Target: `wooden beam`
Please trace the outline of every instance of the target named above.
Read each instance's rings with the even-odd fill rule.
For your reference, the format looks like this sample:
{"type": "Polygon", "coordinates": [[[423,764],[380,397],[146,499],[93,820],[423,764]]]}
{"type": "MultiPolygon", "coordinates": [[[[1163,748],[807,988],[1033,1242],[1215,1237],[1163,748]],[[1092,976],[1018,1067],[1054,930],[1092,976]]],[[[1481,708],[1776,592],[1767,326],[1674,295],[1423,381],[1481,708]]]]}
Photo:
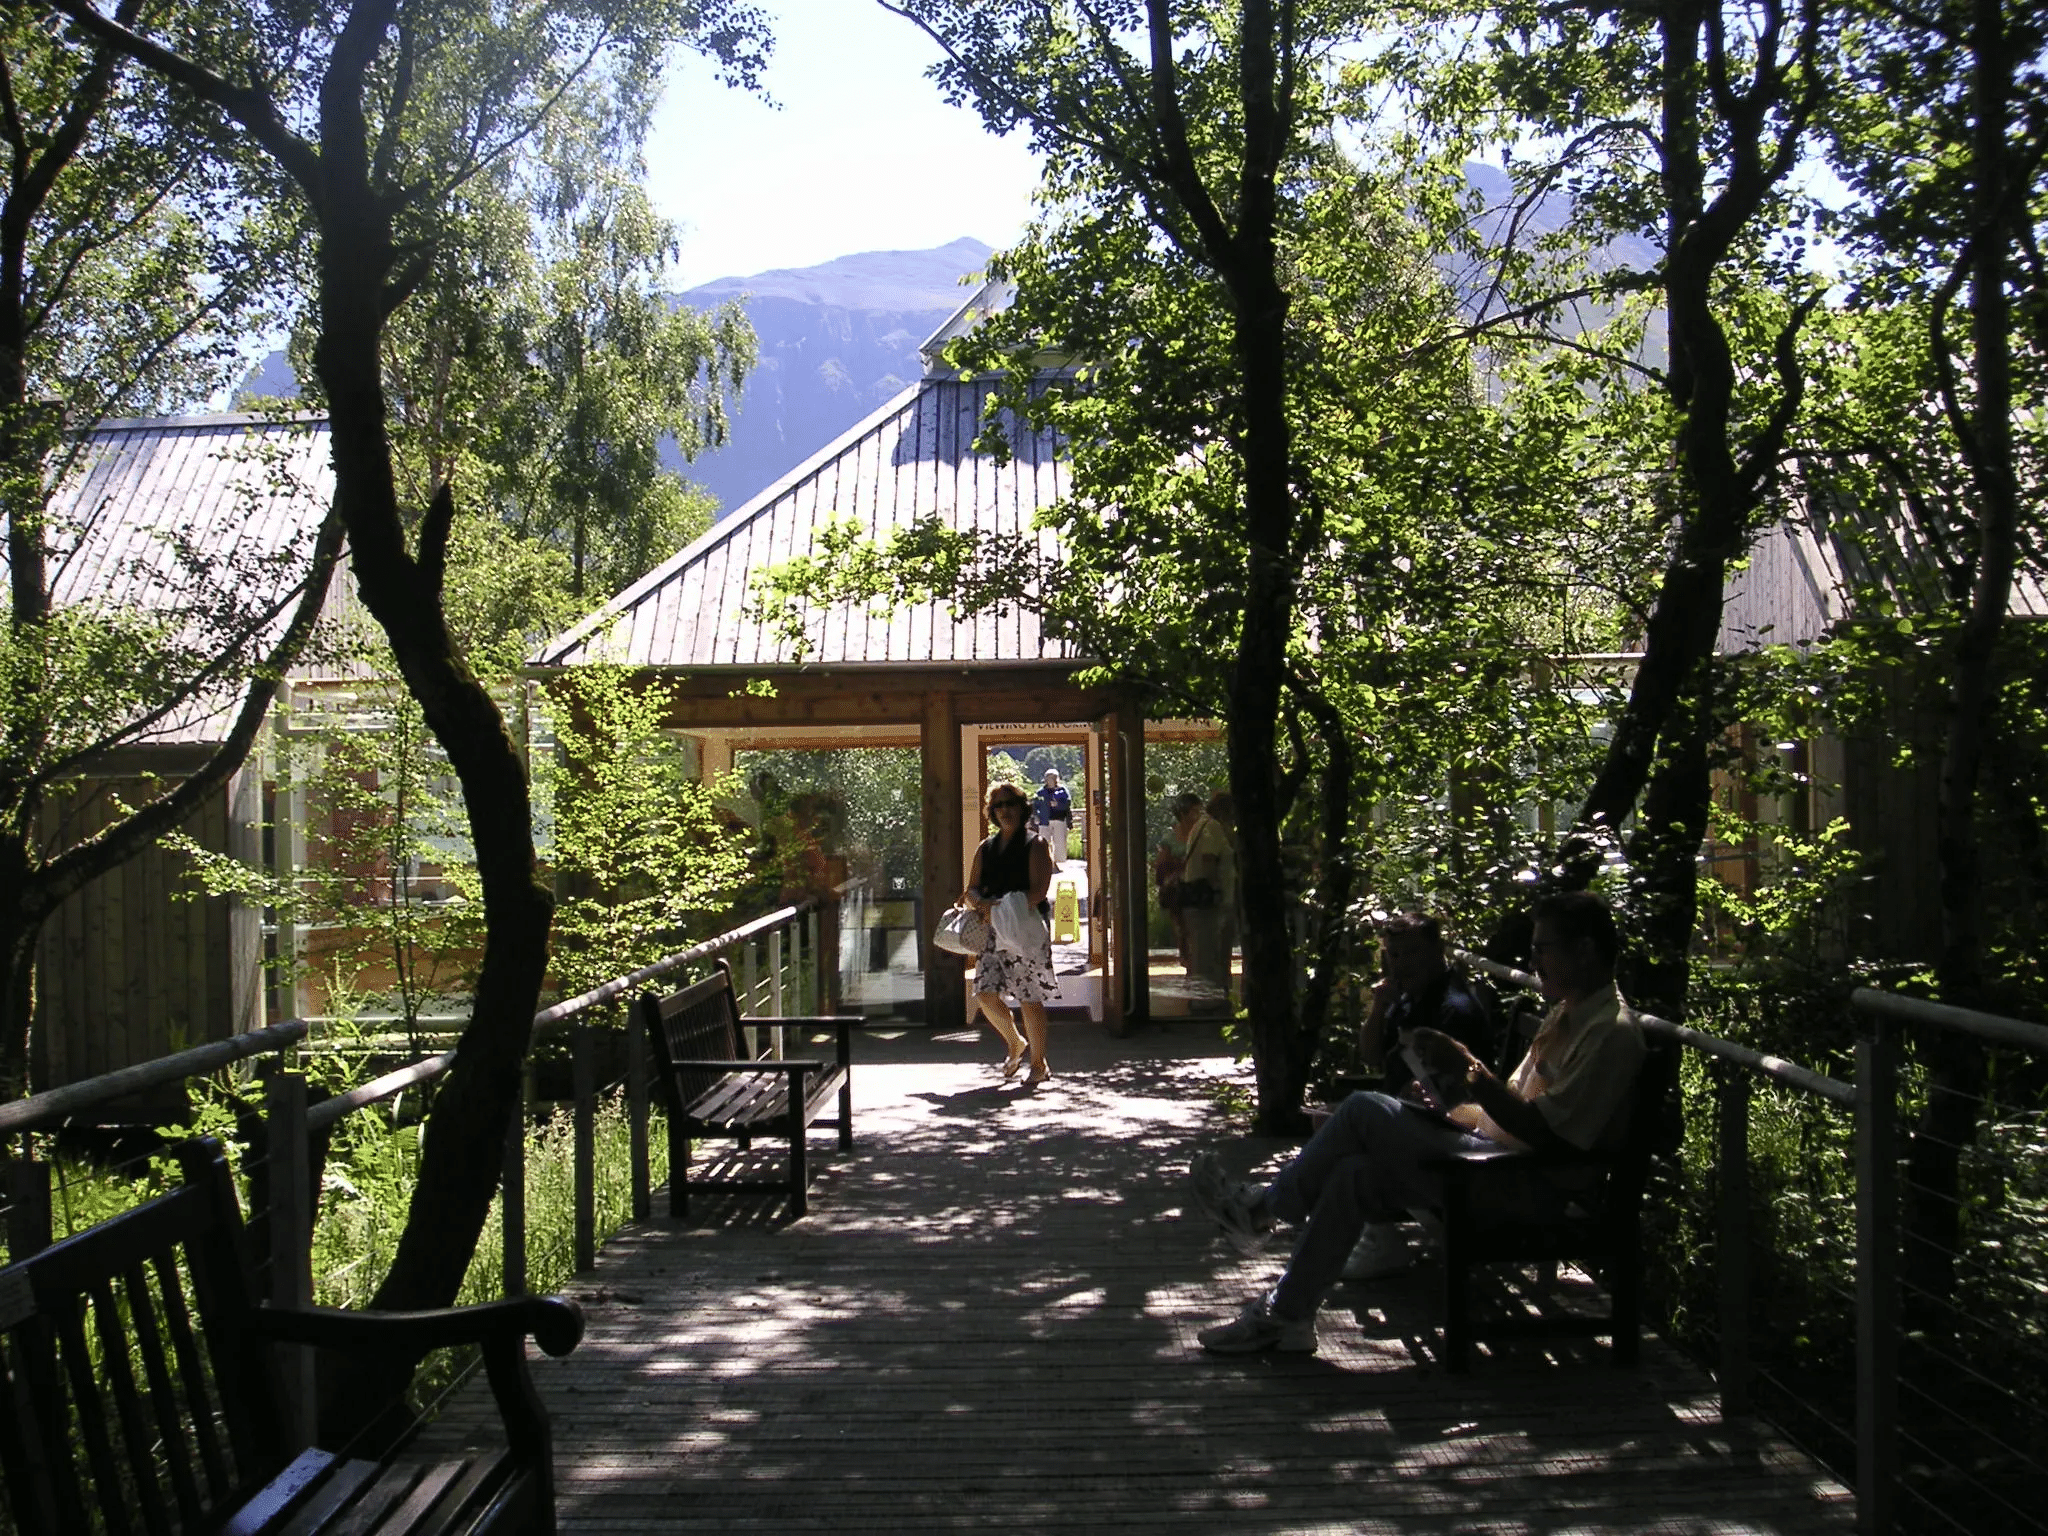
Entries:
{"type": "Polygon", "coordinates": [[[1144,834],[1146,801],[1143,715],[1133,702],[1125,699],[1119,708],[1106,713],[1103,725],[1109,748],[1109,865],[1104,906],[1111,918],[1110,966],[1105,977],[1104,1023],[1114,1035],[1127,1035],[1149,1020],[1149,962],[1147,930],[1149,866],[1144,834]]]}
{"type": "Polygon", "coordinates": [[[962,756],[952,693],[936,691],[926,696],[921,710],[922,908],[918,941],[923,958],[926,1022],[952,1030],[964,1016],[968,997],[964,962],[928,943],[930,931],[960,892],[964,852],[960,809],[962,756]]]}
{"type": "Polygon", "coordinates": [[[956,696],[955,718],[971,709],[979,718],[1041,718],[1060,722],[1097,718],[1112,702],[1107,690],[1076,687],[1071,665],[1007,667],[984,670],[909,668],[883,672],[870,668],[848,671],[809,670],[754,676],[735,672],[659,674],[677,701],[667,725],[682,730],[920,724],[925,699],[937,692],[956,696]],[[757,681],[773,688],[771,696],[746,693],[744,688],[757,681]]]}

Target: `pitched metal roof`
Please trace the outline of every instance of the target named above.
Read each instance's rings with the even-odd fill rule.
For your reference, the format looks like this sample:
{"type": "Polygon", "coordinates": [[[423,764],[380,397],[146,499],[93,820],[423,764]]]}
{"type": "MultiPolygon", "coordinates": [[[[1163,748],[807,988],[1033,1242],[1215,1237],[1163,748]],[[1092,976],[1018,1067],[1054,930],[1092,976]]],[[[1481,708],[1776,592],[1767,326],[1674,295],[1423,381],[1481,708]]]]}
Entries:
{"type": "MultiPolygon", "coordinates": [[[[800,659],[775,630],[751,616],[757,576],[798,556],[817,553],[819,533],[832,522],[852,520],[868,538],[880,538],[929,514],[953,530],[1008,535],[1029,530],[1036,512],[1065,495],[1068,472],[1052,437],[1005,423],[1014,454],[1006,464],[974,450],[987,383],[931,376],[909,388],[572,629],[538,649],[533,664],[548,668],[604,659],[645,668],[762,668],[805,662],[819,666],[1075,660],[1073,647],[1044,637],[1035,614],[1014,609],[958,621],[942,601],[875,611],[864,605],[805,606],[802,617],[812,649],[800,659]]],[[[1040,550],[1056,560],[1059,546],[1050,530],[1039,530],[1040,550]]]]}
{"type": "MultiPolygon", "coordinates": [[[[211,583],[245,613],[273,607],[296,583],[335,487],[325,418],[276,419],[237,414],[106,421],[80,438],[45,513],[49,580],[54,604],[175,613],[188,607],[199,584],[211,583]]],[[[208,742],[223,736],[241,696],[239,688],[191,702],[139,738],[154,745],[208,742]]],[[[327,602],[333,611],[347,583],[338,576],[327,602]]],[[[281,631],[289,612],[272,622],[270,638],[281,631]]]]}
{"type": "MultiPolygon", "coordinates": [[[[1718,648],[1724,655],[1779,644],[1809,647],[1852,613],[1857,591],[1879,585],[1894,592],[1907,611],[1918,613],[1945,606],[1938,563],[1912,524],[1901,515],[1884,521],[1879,540],[1859,540],[1848,530],[1844,509],[1830,497],[1810,494],[1799,512],[1764,532],[1754,543],[1742,568],[1731,574],[1725,592],[1718,648]]],[[[2006,611],[2013,620],[2048,619],[2048,586],[2039,572],[2023,567],[2016,572],[2006,611]]]]}

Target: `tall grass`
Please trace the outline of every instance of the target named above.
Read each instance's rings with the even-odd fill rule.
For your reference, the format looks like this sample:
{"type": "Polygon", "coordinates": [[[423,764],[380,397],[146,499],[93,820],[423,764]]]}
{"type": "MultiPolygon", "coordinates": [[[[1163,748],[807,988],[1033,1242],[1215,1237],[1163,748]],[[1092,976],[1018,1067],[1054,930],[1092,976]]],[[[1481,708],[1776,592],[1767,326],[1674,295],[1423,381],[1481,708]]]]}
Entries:
{"type": "MultiPolygon", "coordinates": [[[[343,1122],[330,1155],[313,1245],[315,1299],[320,1305],[364,1307],[389,1270],[406,1217],[421,1150],[418,1125],[395,1125],[368,1111],[343,1122]]],[[[573,1277],[575,1208],[573,1122],[565,1107],[528,1125],[526,1136],[527,1285],[532,1292],[559,1289],[573,1277]]],[[[596,1231],[599,1244],[631,1218],[629,1124],[622,1091],[599,1098],[594,1119],[596,1231]]],[[[488,1300],[503,1295],[502,1198],[494,1198],[457,1298],[461,1303],[488,1300]]],[[[658,1108],[652,1111],[649,1147],[652,1180],[657,1186],[667,1178],[667,1144],[658,1108]]]]}

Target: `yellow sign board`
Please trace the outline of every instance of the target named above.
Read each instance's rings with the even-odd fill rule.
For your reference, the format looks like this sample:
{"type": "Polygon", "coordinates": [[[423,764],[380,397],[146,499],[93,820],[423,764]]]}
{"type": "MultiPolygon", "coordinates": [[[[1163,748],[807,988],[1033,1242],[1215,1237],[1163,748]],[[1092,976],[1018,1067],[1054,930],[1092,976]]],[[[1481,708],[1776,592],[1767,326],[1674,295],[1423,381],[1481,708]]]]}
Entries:
{"type": "Polygon", "coordinates": [[[1073,881],[1061,881],[1055,886],[1053,937],[1056,943],[1075,943],[1080,940],[1077,887],[1073,881]]]}

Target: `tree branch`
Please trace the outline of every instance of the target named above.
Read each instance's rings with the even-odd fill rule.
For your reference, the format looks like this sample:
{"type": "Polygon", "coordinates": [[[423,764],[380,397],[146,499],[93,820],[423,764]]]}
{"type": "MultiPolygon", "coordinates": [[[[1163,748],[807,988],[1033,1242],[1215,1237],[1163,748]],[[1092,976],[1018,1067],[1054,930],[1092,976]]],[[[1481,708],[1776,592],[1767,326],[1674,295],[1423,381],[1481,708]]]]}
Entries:
{"type": "Polygon", "coordinates": [[[288,669],[293,666],[316,628],[344,536],[340,514],[331,508],[320,528],[304,589],[292,620],[251,681],[233,727],[204,765],[166,794],[146,804],[46,863],[29,889],[21,892],[20,909],[39,923],[86,883],[123,863],[193,814],[245,761],[288,669]]]}
{"type": "Polygon", "coordinates": [[[238,87],[192,61],[98,12],[87,0],[47,0],[51,7],[77,24],[81,29],[214,105],[243,126],[285,168],[317,208],[323,196],[318,152],[284,125],[268,92],[255,87],[238,87]]]}

